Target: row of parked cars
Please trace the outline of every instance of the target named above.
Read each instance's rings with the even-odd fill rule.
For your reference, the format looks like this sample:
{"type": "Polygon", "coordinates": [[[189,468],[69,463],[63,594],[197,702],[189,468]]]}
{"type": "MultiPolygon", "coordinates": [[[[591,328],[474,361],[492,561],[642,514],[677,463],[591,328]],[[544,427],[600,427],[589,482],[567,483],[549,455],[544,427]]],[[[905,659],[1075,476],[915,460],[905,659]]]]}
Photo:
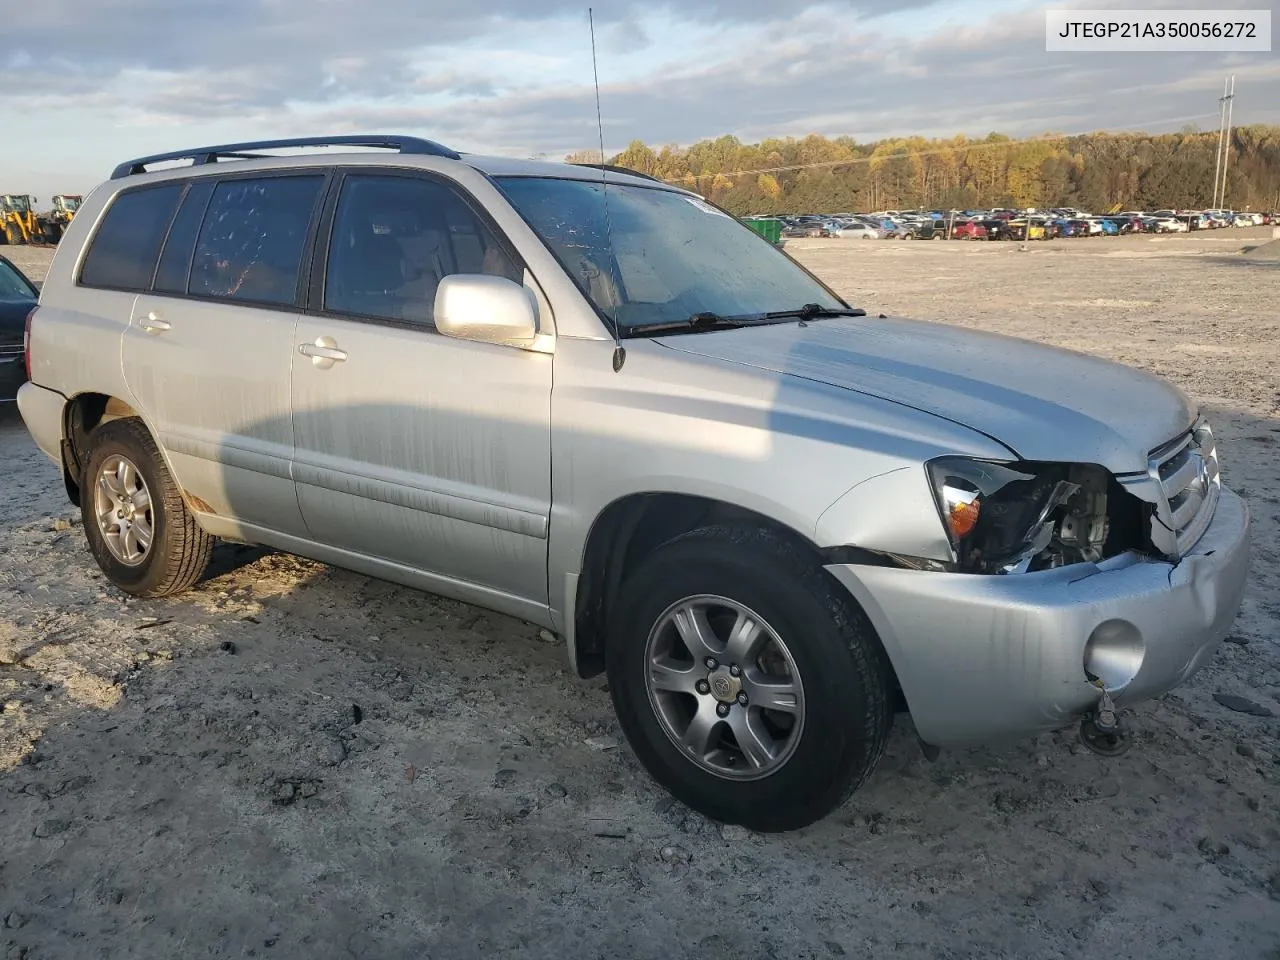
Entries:
{"type": "MultiPolygon", "coordinates": [[[[1066,207],[1041,212],[998,208],[989,210],[943,211],[886,211],[870,214],[804,215],[778,218],[782,238],[833,237],[852,239],[898,239],[1031,240],[1138,233],[1185,233],[1193,230],[1257,226],[1280,221],[1280,215],[1269,213],[1236,213],[1232,211],[1130,211],[1097,216],[1066,207]]],[[[748,218],[749,222],[758,223],[766,218],[748,218]]]]}

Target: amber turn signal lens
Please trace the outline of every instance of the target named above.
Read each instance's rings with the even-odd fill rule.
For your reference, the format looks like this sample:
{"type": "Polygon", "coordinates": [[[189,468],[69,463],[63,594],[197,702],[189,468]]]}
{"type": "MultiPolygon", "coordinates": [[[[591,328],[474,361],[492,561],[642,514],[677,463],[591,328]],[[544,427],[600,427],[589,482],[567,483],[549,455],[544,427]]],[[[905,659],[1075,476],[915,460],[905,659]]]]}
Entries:
{"type": "Polygon", "coordinates": [[[972,532],[976,526],[980,515],[980,503],[976,497],[971,500],[954,500],[949,503],[948,521],[952,534],[957,538],[963,538],[972,532]]]}

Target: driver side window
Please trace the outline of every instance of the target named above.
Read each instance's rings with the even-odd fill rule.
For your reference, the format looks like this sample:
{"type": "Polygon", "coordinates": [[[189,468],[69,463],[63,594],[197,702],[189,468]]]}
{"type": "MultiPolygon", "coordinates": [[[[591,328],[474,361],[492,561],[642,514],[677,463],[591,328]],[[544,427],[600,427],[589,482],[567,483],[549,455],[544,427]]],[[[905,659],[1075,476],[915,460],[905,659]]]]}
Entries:
{"type": "Polygon", "coordinates": [[[443,277],[461,273],[500,276],[522,283],[523,271],[492,232],[453,189],[432,180],[404,176],[360,174],[346,177],[337,206],[328,255],[323,298],[324,310],[335,313],[432,325],[436,291],[443,277]]]}

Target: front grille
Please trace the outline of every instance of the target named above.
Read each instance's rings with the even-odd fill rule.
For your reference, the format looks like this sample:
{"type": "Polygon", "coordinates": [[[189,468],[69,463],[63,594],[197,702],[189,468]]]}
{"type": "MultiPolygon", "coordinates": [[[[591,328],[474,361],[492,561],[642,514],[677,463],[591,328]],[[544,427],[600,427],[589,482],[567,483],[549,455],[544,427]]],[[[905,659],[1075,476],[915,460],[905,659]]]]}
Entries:
{"type": "Polygon", "coordinates": [[[1221,484],[1218,458],[1212,432],[1207,423],[1200,422],[1194,429],[1153,451],[1149,461],[1149,473],[1157,482],[1160,494],[1153,534],[1155,545],[1171,557],[1180,557],[1193,547],[1211,523],[1221,491],[1221,484]]]}

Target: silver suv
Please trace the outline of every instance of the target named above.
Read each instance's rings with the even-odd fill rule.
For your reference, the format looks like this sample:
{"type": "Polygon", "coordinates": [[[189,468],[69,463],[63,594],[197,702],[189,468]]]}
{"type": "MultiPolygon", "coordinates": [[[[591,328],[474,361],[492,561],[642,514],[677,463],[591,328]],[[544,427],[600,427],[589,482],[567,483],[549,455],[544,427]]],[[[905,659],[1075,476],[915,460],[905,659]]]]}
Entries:
{"type": "Polygon", "coordinates": [[[1120,709],[1179,685],[1210,657],[1238,611],[1248,567],[1248,511],[1221,483],[1213,433],[1181,391],[1151,376],[1088,356],[952,326],[863,315],[772,245],[701,197],[622,170],[463,155],[423,139],[360,136],[209,147],[126,162],[85,201],[58,249],[28,331],[30,378],[17,399],[33,438],[60,465],[95,559],[118,588],[143,598],[175,594],[201,578],[215,538],[263,544],[501,611],[556,632],[581,677],[605,672],[621,726],[643,765],[681,800],[713,817],[766,831],[801,827],[830,812],[874,769],[896,713],[908,712],[925,751],[1081,725],[1086,743],[1102,753],[1125,749],[1120,709]],[[262,150],[321,145],[373,149],[263,157],[262,150]]]}

